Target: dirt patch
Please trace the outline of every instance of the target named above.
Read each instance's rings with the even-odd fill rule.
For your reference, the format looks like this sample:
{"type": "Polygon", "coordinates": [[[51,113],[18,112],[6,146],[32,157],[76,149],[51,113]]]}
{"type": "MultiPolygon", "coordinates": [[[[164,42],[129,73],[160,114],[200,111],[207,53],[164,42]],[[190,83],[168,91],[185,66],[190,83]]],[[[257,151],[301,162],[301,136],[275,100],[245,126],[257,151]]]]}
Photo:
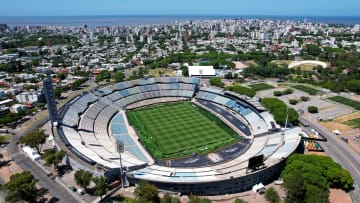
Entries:
{"type": "Polygon", "coordinates": [[[352,201],[350,195],[344,191],[339,189],[330,189],[329,199],[331,203],[352,203],[352,201]]]}
{"type": "Polygon", "coordinates": [[[340,137],[344,137],[348,139],[348,145],[358,153],[360,154],[360,143],[359,141],[354,139],[355,136],[359,136],[360,134],[360,129],[354,129],[350,126],[343,123],[345,122],[356,118],[360,118],[360,112],[356,112],[349,114],[335,118],[333,121],[321,122],[321,124],[331,132],[335,130],[339,130],[341,134],[338,136],[339,140],[340,141],[341,141],[340,137]]]}
{"type": "Polygon", "coordinates": [[[22,169],[13,161],[9,161],[9,157],[7,151],[3,151],[2,153],[4,157],[3,158],[1,161],[5,164],[1,167],[0,168],[0,179],[2,179],[5,183],[9,181],[10,180],[10,176],[16,173],[18,173],[22,172],[22,169]]]}
{"type": "Polygon", "coordinates": [[[348,125],[344,124],[344,122],[357,118],[360,118],[360,112],[355,112],[350,114],[349,114],[338,117],[333,120],[334,121],[321,122],[322,125],[331,131],[336,130],[336,129],[340,131],[352,130],[352,127],[348,125]]]}
{"type": "Polygon", "coordinates": [[[313,154],[321,156],[329,156],[324,152],[310,151],[305,151],[304,154],[309,155],[313,154]]]}

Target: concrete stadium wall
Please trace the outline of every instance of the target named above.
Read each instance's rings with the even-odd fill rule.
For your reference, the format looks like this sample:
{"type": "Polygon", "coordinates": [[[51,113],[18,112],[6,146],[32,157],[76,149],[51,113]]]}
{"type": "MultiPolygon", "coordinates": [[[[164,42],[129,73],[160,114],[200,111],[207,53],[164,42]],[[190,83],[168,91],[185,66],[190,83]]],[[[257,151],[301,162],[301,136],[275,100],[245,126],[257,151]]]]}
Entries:
{"type": "MultiPolygon", "coordinates": [[[[285,164],[285,160],[281,160],[280,162],[274,165],[251,174],[244,176],[235,178],[231,178],[226,180],[213,182],[195,183],[173,183],[157,182],[149,181],[150,183],[155,185],[161,190],[169,191],[183,194],[206,195],[219,195],[236,193],[251,190],[253,185],[260,183],[267,184],[275,180],[279,177],[282,170],[285,164]]],[[[135,177],[127,176],[130,185],[136,185],[140,180],[133,178],[135,177]]]]}

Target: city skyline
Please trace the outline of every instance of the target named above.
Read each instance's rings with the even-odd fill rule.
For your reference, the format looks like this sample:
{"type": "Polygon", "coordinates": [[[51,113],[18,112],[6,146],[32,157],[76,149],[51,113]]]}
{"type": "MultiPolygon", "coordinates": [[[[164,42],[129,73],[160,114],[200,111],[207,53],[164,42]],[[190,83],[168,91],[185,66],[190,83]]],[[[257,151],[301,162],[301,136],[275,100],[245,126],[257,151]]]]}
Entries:
{"type": "Polygon", "coordinates": [[[233,0],[213,1],[197,0],[199,1],[179,0],[170,1],[158,0],[149,1],[143,0],[134,1],[126,0],[121,1],[111,0],[107,0],[106,3],[95,0],[86,0],[72,1],[68,0],[58,1],[52,1],[40,0],[36,1],[16,0],[6,0],[2,2],[2,13],[0,16],[85,16],[96,15],[100,16],[117,15],[131,16],[162,15],[190,15],[194,16],[209,15],[245,15],[268,16],[359,16],[358,11],[360,8],[360,2],[355,0],[346,1],[346,5],[342,1],[334,0],[321,0],[317,1],[303,0],[294,0],[290,1],[280,0],[273,2],[262,0],[255,0],[248,2],[241,2],[233,0]]]}

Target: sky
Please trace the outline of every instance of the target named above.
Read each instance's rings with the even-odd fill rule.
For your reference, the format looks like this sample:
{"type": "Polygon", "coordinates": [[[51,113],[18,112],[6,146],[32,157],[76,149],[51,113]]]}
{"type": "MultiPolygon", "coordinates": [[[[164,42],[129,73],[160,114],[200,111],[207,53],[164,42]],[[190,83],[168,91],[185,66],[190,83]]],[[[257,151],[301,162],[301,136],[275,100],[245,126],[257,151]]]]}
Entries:
{"type": "Polygon", "coordinates": [[[194,16],[209,15],[230,15],[243,16],[241,15],[272,16],[360,16],[360,0],[1,0],[0,5],[1,9],[0,16],[77,16],[100,15],[190,15],[194,16]]]}

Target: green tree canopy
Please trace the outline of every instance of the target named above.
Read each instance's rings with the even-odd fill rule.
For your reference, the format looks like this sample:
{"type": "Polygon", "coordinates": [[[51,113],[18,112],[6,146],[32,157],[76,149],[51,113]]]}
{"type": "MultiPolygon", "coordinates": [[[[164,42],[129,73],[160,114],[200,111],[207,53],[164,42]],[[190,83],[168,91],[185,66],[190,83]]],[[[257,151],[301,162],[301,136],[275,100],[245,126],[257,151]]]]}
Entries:
{"type": "Polygon", "coordinates": [[[4,187],[7,191],[6,198],[4,199],[8,202],[14,202],[14,203],[22,200],[25,201],[31,202],[35,202],[36,198],[40,195],[40,191],[36,188],[36,183],[37,181],[31,173],[27,171],[23,171],[22,173],[13,174],[10,178],[10,181],[4,185],[4,187]]]}
{"type": "Polygon", "coordinates": [[[145,181],[143,181],[139,183],[139,185],[135,188],[135,192],[134,193],[138,202],[141,203],[156,203],[160,201],[158,188],[155,186],[145,181]]]}
{"type": "Polygon", "coordinates": [[[212,201],[210,199],[206,198],[201,198],[197,196],[193,195],[190,195],[189,199],[189,203],[211,203],[212,201]]]}
{"type": "Polygon", "coordinates": [[[242,199],[236,198],[234,202],[235,203],[248,203],[248,202],[242,199]]]}
{"type": "Polygon", "coordinates": [[[314,106],[309,106],[308,108],[308,112],[311,113],[318,113],[318,107],[314,106]]]}
{"type": "Polygon", "coordinates": [[[273,187],[271,187],[267,189],[266,188],[265,195],[266,200],[267,200],[271,203],[276,203],[280,202],[280,199],[278,194],[273,187]]]}
{"type": "Polygon", "coordinates": [[[209,81],[210,85],[211,85],[219,87],[224,87],[224,82],[223,84],[220,77],[212,77],[212,79],[211,77],[209,81]]]}
{"type": "Polygon", "coordinates": [[[58,151],[54,149],[49,149],[51,150],[47,150],[44,154],[43,157],[46,163],[46,165],[53,165],[55,169],[56,168],[57,168],[59,163],[61,163],[61,162],[65,156],[66,155],[65,151],[61,150],[58,151]]]}
{"type": "Polygon", "coordinates": [[[83,188],[85,190],[86,190],[90,183],[92,179],[92,173],[88,171],[86,171],[82,169],[81,169],[77,171],[76,171],[74,175],[75,180],[76,184],[83,188]]]}
{"type": "Polygon", "coordinates": [[[94,195],[99,196],[100,196],[101,199],[100,203],[102,200],[102,196],[105,195],[108,190],[107,182],[107,178],[105,177],[94,177],[93,180],[95,184],[95,190],[94,195]]]}
{"type": "Polygon", "coordinates": [[[20,137],[20,142],[25,144],[32,148],[35,148],[38,152],[40,154],[41,145],[46,143],[46,136],[44,132],[39,130],[35,130],[33,131],[32,131],[25,136],[20,137]]]}
{"type": "Polygon", "coordinates": [[[179,198],[177,197],[172,197],[169,193],[165,193],[163,197],[160,201],[160,203],[179,203],[181,202],[179,198]]]}
{"type": "Polygon", "coordinates": [[[343,169],[340,165],[333,161],[330,157],[314,155],[306,155],[296,154],[289,157],[285,167],[281,174],[284,179],[285,184],[284,185],[287,190],[287,202],[328,202],[329,187],[342,189],[346,191],[350,190],[354,182],[349,172],[343,169]]]}
{"type": "Polygon", "coordinates": [[[120,71],[116,71],[118,72],[113,73],[112,77],[116,83],[124,81],[124,77],[125,77],[124,73],[120,71]]]}
{"type": "MultiPolygon", "coordinates": [[[[280,100],[276,98],[263,98],[261,101],[262,105],[274,116],[275,121],[281,125],[285,125],[286,119],[287,107],[285,103],[280,100]]],[[[293,124],[295,125],[299,123],[299,116],[295,109],[291,108],[289,108],[288,113],[288,121],[293,124]]]]}

